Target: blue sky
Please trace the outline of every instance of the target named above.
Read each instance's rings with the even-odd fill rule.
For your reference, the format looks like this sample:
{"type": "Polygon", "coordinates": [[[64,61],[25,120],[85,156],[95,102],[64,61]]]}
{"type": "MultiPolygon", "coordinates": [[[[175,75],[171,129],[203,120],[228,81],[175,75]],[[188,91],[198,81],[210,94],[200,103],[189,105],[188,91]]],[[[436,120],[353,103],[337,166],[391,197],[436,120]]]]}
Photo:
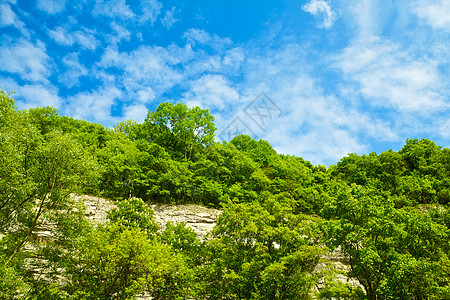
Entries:
{"type": "Polygon", "coordinates": [[[20,108],[54,106],[62,114],[110,126],[130,118],[142,123],[148,110],[155,110],[159,103],[166,101],[177,102],[209,109],[216,119],[217,135],[226,139],[232,136],[229,130],[246,133],[269,141],[278,152],[300,156],[316,164],[332,164],[349,153],[366,153],[400,149],[407,138],[428,138],[445,147],[450,147],[450,2],[446,0],[398,0],[394,1],[356,0],[231,0],[225,1],[185,0],[113,0],[109,1],[91,0],[0,0],[0,87],[6,91],[15,90],[16,105],[20,108]]]}

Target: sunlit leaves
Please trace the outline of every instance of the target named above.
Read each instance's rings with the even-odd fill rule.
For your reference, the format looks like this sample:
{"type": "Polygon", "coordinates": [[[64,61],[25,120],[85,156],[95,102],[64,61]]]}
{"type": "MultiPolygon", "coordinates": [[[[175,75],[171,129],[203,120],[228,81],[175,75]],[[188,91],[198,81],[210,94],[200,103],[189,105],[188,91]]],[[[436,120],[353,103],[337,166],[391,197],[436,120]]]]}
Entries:
{"type": "Polygon", "coordinates": [[[213,284],[212,288],[227,298],[262,299],[305,299],[309,297],[309,291],[315,279],[310,276],[318,261],[321,250],[313,244],[315,239],[311,227],[313,223],[312,219],[303,215],[293,214],[294,200],[281,196],[277,198],[269,198],[262,204],[257,202],[247,203],[237,203],[228,202],[224,207],[224,211],[212,233],[213,238],[208,245],[211,249],[211,257],[207,269],[213,284]]]}
{"type": "Polygon", "coordinates": [[[166,102],[160,104],[155,112],[149,112],[144,123],[144,132],[148,132],[149,139],[162,146],[172,153],[174,158],[183,158],[190,161],[195,152],[200,150],[204,147],[208,146],[213,142],[215,129],[214,122],[214,117],[210,115],[208,110],[204,110],[197,107],[190,108],[180,103],[174,104],[166,102]]]}
{"type": "Polygon", "coordinates": [[[168,247],[158,242],[147,239],[147,235],[138,228],[123,228],[120,224],[112,223],[98,228],[79,242],[75,252],[71,253],[71,261],[66,267],[71,280],[66,289],[71,294],[80,299],[127,299],[141,293],[146,293],[155,296],[159,299],[172,299],[185,296],[189,288],[184,282],[190,275],[184,264],[182,257],[172,254],[168,247]]]}

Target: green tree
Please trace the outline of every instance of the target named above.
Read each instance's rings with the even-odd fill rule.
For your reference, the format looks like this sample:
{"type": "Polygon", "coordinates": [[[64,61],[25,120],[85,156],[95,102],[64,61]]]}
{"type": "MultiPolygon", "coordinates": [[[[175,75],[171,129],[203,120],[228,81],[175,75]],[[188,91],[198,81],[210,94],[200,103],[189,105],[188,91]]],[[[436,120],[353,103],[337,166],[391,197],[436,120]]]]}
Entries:
{"type": "Polygon", "coordinates": [[[129,299],[139,294],[146,293],[156,299],[183,299],[189,296],[189,285],[190,272],[186,267],[182,257],[171,252],[170,248],[154,240],[149,240],[146,233],[137,228],[125,228],[116,223],[110,223],[99,227],[90,234],[79,240],[74,251],[70,253],[70,259],[65,268],[70,281],[64,289],[76,299],[129,299]]]}
{"type": "Polygon", "coordinates": [[[37,128],[41,132],[42,136],[58,128],[58,121],[60,117],[58,112],[56,108],[50,107],[38,107],[36,108],[31,108],[27,111],[23,112],[26,116],[31,124],[37,128]]]}
{"type": "Polygon", "coordinates": [[[56,110],[49,108],[31,110],[31,113],[16,110],[13,99],[1,91],[0,96],[1,118],[0,127],[0,258],[2,262],[4,275],[0,279],[0,284],[4,291],[15,289],[23,298],[25,290],[13,287],[23,282],[23,288],[35,286],[26,267],[26,259],[36,255],[28,249],[39,249],[40,239],[37,234],[42,227],[48,225],[54,220],[54,216],[61,213],[72,204],[68,200],[69,193],[76,192],[94,185],[98,174],[98,166],[91,156],[84,151],[79,144],[68,135],[54,130],[54,120],[58,119],[56,110]],[[40,120],[37,116],[48,115],[51,122],[44,118],[40,120]],[[24,247],[31,243],[33,247],[24,247]]]}
{"type": "Polygon", "coordinates": [[[117,207],[112,209],[108,212],[108,218],[111,222],[116,223],[126,228],[138,228],[150,236],[154,235],[159,229],[158,225],[154,219],[154,213],[149,207],[142,199],[133,197],[128,199],[118,202],[117,207]]]}
{"type": "Polygon", "coordinates": [[[15,268],[8,265],[3,257],[0,257],[0,299],[24,299],[28,297],[31,287],[21,274],[17,272],[15,268]]]}
{"type": "Polygon", "coordinates": [[[344,254],[349,258],[351,269],[349,276],[356,277],[364,287],[368,299],[400,299],[429,298],[443,299],[449,297],[448,255],[450,249],[448,228],[434,221],[429,214],[416,208],[408,208],[396,209],[392,199],[383,197],[377,194],[376,190],[353,184],[350,188],[342,184],[336,187],[336,196],[323,208],[322,215],[329,220],[323,222],[323,232],[328,241],[328,245],[333,249],[339,246],[344,254]]]}
{"type": "Polygon", "coordinates": [[[136,143],[128,139],[122,132],[118,134],[113,134],[101,149],[97,150],[96,155],[98,157],[99,161],[104,167],[102,182],[102,188],[105,195],[121,199],[127,198],[141,195],[136,195],[135,189],[139,189],[140,178],[144,175],[142,170],[143,166],[142,161],[145,159],[146,153],[141,152],[137,147],[136,143]]]}
{"type": "Polygon", "coordinates": [[[212,233],[212,238],[209,242],[210,260],[205,265],[205,275],[211,284],[207,286],[206,291],[209,297],[213,299],[309,299],[311,288],[315,281],[315,277],[312,273],[318,261],[321,251],[319,247],[314,245],[314,235],[312,229],[313,220],[307,216],[294,214],[295,201],[285,196],[281,196],[268,198],[262,205],[258,202],[237,204],[230,202],[224,205],[224,211],[212,233]]]}
{"type": "Polygon", "coordinates": [[[145,129],[148,133],[150,139],[160,145],[167,149],[170,153],[174,153],[174,158],[182,157],[186,160],[191,160],[195,151],[201,151],[201,149],[210,145],[214,139],[214,133],[216,129],[213,122],[215,118],[209,114],[209,110],[203,110],[198,107],[189,108],[181,103],[174,104],[166,102],[160,104],[154,113],[149,111],[144,123],[145,129]]]}
{"type": "Polygon", "coordinates": [[[268,142],[263,140],[255,141],[250,136],[241,134],[233,138],[230,142],[232,144],[240,151],[247,153],[253,160],[262,166],[268,166],[276,156],[276,152],[268,142]]]}
{"type": "Polygon", "coordinates": [[[45,214],[68,206],[67,198],[69,194],[76,191],[80,186],[89,185],[91,181],[96,179],[98,175],[95,162],[70,138],[59,133],[49,133],[44,140],[38,142],[24,153],[18,169],[22,178],[26,178],[26,194],[21,193],[15,194],[16,198],[8,199],[2,209],[2,220],[7,228],[7,238],[11,243],[8,247],[9,262],[25,245],[34,238],[36,230],[45,222],[45,214]]]}

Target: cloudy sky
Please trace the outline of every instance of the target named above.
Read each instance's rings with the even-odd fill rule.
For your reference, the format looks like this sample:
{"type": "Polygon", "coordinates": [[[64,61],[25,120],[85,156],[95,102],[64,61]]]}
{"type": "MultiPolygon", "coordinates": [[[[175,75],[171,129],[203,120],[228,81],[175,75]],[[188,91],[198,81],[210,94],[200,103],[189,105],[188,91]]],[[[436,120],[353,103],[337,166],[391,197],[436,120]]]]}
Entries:
{"type": "Polygon", "coordinates": [[[55,106],[62,114],[110,126],[130,118],[142,123],[149,109],[154,111],[159,103],[167,101],[208,108],[216,119],[218,140],[231,138],[235,133],[241,132],[269,141],[278,152],[300,156],[316,164],[332,164],[349,153],[366,153],[400,149],[407,138],[428,138],[445,147],[450,147],[450,1],[446,0],[227,0],[76,0],[0,0],[0,88],[8,92],[15,90],[16,105],[20,108],[55,106]]]}

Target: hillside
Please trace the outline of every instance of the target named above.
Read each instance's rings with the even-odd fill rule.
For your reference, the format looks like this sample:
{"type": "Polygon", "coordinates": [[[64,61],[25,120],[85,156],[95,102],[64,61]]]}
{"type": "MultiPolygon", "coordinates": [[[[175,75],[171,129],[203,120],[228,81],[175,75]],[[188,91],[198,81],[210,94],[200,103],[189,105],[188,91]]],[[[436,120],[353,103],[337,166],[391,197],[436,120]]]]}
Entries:
{"type": "MultiPolygon", "coordinates": [[[[307,299],[313,296],[322,299],[450,299],[450,214],[448,207],[450,196],[450,150],[425,139],[408,139],[402,149],[364,155],[350,154],[331,166],[315,166],[299,157],[278,154],[268,142],[240,134],[227,143],[216,143],[214,119],[207,110],[180,104],[163,103],[141,123],[126,120],[109,129],[101,125],[59,115],[56,109],[48,107],[18,111],[9,95],[0,93],[0,299],[129,299],[141,293],[157,299],[307,299]],[[181,223],[158,223],[157,213],[163,206],[174,205],[201,205],[219,213],[212,218],[201,212],[194,212],[194,219],[215,226],[206,237],[199,237],[197,232],[181,223]],[[97,222],[89,221],[89,208],[70,196],[71,192],[112,199],[115,206],[97,222]],[[46,276],[40,277],[31,272],[26,263],[35,258],[45,261],[46,276]],[[340,269],[326,263],[333,251],[338,251],[349,268],[340,269]],[[50,223],[57,232],[43,239],[38,232],[50,223]],[[360,283],[347,285],[342,275],[360,283]],[[318,285],[321,289],[314,296],[310,292],[318,285]]],[[[173,221],[183,220],[172,211],[173,221]]]]}

